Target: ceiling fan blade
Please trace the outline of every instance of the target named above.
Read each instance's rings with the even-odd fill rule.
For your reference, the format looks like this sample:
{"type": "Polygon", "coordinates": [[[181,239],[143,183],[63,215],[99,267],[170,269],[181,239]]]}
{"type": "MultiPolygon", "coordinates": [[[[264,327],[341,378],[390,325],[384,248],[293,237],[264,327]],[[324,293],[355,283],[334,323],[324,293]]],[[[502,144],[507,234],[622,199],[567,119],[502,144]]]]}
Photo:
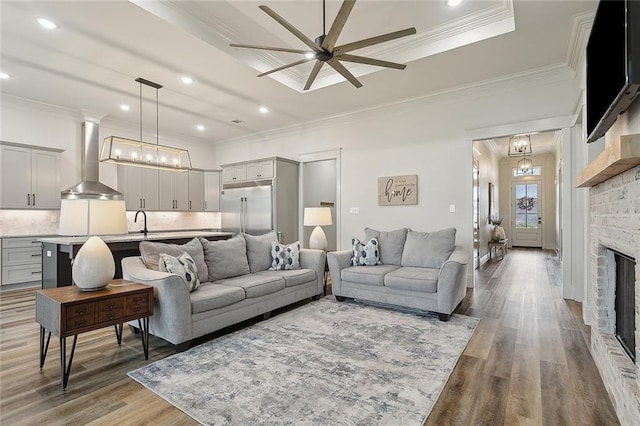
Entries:
{"type": "Polygon", "coordinates": [[[284,52],[295,53],[305,54],[311,52],[308,50],[293,49],[285,48],[274,47],[262,46],[253,45],[237,44],[230,44],[231,47],[247,48],[252,49],[256,49],[276,51],[284,52]]]}
{"type": "Polygon", "coordinates": [[[397,63],[380,60],[371,58],[353,55],[347,54],[341,54],[333,57],[337,60],[371,65],[402,70],[406,68],[406,65],[397,63]]]}
{"type": "Polygon", "coordinates": [[[344,0],[344,1],[327,35],[323,42],[321,47],[325,50],[332,51],[351,11],[353,9],[356,0],[344,0]]]}
{"type": "Polygon", "coordinates": [[[337,60],[332,58],[326,62],[346,79],[350,82],[357,88],[362,87],[362,84],[337,60]]]}
{"type": "Polygon", "coordinates": [[[410,35],[416,34],[416,29],[412,27],[402,30],[381,35],[335,47],[333,51],[334,55],[347,52],[358,49],[373,45],[392,40],[410,35]]]}
{"type": "Polygon", "coordinates": [[[293,34],[309,47],[314,50],[318,49],[314,42],[292,25],[274,11],[268,7],[264,5],[260,5],[259,8],[261,9],[293,34]]]}
{"type": "Polygon", "coordinates": [[[324,62],[317,60],[311,72],[303,89],[303,90],[307,90],[311,87],[324,63],[324,62]]]}
{"type": "Polygon", "coordinates": [[[271,70],[260,74],[259,73],[258,77],[266,76],[266,75],[286,69],[295,66],[308,62],[315,59],[316,58],[305,58],[294,62],[271,70]]]}

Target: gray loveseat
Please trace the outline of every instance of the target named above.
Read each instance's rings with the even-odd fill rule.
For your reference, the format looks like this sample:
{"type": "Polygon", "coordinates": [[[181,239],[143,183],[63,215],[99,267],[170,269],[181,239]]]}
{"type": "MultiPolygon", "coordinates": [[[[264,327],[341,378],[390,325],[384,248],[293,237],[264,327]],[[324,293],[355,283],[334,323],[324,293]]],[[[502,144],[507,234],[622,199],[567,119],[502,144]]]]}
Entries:
{"type": "Polygon", "coordinates": [[[261,236],[239,235],[228,240],[214,241],[195,239],[181,246],[171,244],[144,242],[140,244],[141,256],[124,258],[122,262],[123,277],[128,280],[154,286],[154,313],[149,322],[150,333],[171,343],[179,351],[187,348],[191,340],[254,317],[269,314],[273,310],[305,299],[322,295],[324,290],[325,253],[319,250],[303,249],[299,251],[300,269],[284,270],[268,270],[272,263],[272,242],[277,242],[275,231],[261,236]],[[185,251],[193,258],[200,281],[199,287],[190,293],[181,275],[158,271],[160,253],[177,256],[185,251]]]}
{"type": "Polygon", "coordinates": [[[462,247],[455,245],[455,236],[456,230],[452,228],[430,233],[417,232],[405,228],[390,232],[381,232],[365,227],[365,240],[377,245],[380,263],[369,266],[358,265],[351,266],[354,250],[329,252],[327,256],[332,284],[332,291],[338,301],[351,298],[438,312],[441,320],[446,321],[465,296],[469,252],[462,247]]]}

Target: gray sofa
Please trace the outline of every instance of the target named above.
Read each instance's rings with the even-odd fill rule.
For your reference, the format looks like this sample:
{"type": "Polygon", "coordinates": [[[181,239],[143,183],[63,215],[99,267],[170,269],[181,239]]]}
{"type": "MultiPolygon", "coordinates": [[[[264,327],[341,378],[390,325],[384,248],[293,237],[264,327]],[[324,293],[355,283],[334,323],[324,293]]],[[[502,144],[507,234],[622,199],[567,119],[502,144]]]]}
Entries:
{"type": "Polygon", "coordinates": [[[456,230],[452,228],[430,233],[417,232],[405,228],[390,232],[381,232],[365,227],[365,240],[378,249],[379,261],[372,265],[376,259],[361,260],[360,264],[352,265],[352,259],[357,257],[359,249],[333,252],[329,252],[327,256],[332,285],[332,291],[338,301],[348,298],[352,298],[437,312],[441,320],[446,321],[465,296],[469,253],[465,248],[455,245],[455,234],[456,230]]]}
{"type": "MultiPolygon", "coordinates": [[[[173,344],[178,351],[188,348],[191,340],[254,317],[262,315],[268,316],[272,310],[309,298],[318,297],[324,293],[325,254],[322,250],[299,249],[300,269],[284,270],[267,270],[272,264],[272,242],[277,242],[275,231],[261,236],[254,236],[241,234],[228,240],[214,241],[195,239],[181,246],[171,244],[144,242],[140,244],[141,257],[125,257],[122,261],[123,278],[129,280],[154,286],[154,312],[149,322],[150,333],[173,344]],[[181,275],[159,271],[159,253],[177,256],[186,251],[195,261],[200,284],[197,289],[190,292],[181,275]]],[[[130,323],[134,328],[138,323],[130,323]]]]}

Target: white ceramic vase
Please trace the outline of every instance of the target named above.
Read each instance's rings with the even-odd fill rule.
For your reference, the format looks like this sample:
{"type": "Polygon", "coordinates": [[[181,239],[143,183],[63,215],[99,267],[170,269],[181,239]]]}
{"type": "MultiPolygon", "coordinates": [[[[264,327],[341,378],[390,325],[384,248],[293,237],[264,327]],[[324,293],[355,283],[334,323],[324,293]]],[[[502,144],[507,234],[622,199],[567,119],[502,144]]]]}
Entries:
{"type": "Polygon", "coordinates": [[[76,255],[73,262],[72,273],[73,280],[76,285],[84,291],[94,291],[102,289],[113,279],[115,272],[115,264],[113,256],[109,248],[100,237],[92,236],[85,242],[76,255]]]}

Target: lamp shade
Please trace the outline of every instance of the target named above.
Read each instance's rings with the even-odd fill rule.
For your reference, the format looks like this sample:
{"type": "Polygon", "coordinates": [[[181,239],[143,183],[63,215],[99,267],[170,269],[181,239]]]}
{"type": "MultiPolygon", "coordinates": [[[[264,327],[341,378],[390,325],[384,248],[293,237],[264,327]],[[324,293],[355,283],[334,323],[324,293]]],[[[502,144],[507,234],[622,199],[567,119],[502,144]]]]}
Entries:
{"type": "Polygon", "coordinates": [[[61,235],[77,236],[92,235],[108,235],[125,234],[128,232],[126,215],[125,200],[76,199],[62,199],[61,203],[59,233],[61,235]]]}
{"type": "Polygon", "coordinates": [[[304,226],[321,226],[332,225],[331,210],[329,207],[306,207],[304,210],[304,226]]]}

